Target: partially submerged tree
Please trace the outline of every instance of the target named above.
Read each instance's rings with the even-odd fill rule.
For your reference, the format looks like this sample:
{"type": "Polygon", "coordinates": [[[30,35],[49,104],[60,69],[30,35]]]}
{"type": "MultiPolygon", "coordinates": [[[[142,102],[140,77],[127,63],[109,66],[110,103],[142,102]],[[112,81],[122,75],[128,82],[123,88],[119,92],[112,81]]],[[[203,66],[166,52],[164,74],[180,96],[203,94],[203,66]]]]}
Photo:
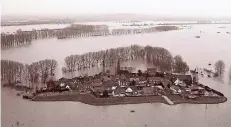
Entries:
{"type": "Polygon", "coordinates": [[[173,70],[175,73],[185,73],[189,71],[189,67],[185,61],[183,61],[182,57],[179,55],[178,55],[174,57],[173,70]]]}
{"type": "Polygon", "coordinates": [[[9,85],[12,85],[16,83],[18,83],[16,82],[22,80],[22,74],[24,65],[21,63],[9,60],[1,60],[1,80],[3,81],[7,81],[8,86],[9,85]]]}
{"type": "Polygon", "coordinates": [[[215,73],[219,76],[220,76],[224,73],[225,69],[225,65],[224,61],[220,60],[218,60],[215,64],[214,68],[215,66],[215,73]]]}
{"type": "Polygon", "coordinates": [[[142,74],[142,72],[139,68],[138,72],[138,76],[141,76],[142,74]]]}

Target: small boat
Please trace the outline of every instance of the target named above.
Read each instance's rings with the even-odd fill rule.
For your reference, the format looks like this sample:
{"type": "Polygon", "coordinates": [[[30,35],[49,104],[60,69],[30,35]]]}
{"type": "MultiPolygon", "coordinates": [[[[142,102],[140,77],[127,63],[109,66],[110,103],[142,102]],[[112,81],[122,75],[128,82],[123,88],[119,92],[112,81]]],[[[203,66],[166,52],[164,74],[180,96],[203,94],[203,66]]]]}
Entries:
{"type": "Polygon", "coordinates": [[[219,33],[221,32],[216,32],[219,33]]]}
{"type": "Polygon", "coordinates": [[[230,32],[227,32],[225,33],[230,34],[230,32]]]}
{"type": "Polygon", "coordinates": [[[135,112],[135,110],[131,110],[130,112],[135,112]]]}
{"type": "Polygon", "coordinates": [[[200,36],[195,36],[196,38],[200,38],[200,36]]]}

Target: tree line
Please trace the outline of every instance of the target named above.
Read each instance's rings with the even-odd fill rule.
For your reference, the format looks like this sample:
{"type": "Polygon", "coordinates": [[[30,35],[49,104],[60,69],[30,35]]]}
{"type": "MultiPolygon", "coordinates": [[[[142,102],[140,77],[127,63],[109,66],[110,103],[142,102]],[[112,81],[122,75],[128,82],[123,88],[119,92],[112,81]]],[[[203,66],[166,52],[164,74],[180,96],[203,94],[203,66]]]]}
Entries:
{"type": "MultiPolygon", "coordinates": [[[[127,47],[123,47],[113,48],[96,52],[91,52],[80,55],[70,55],[65,58],[65,66],[62,71],[69,72],[85,68],[89,68],[100,65],[106,67],[111,66],[118,61],[118,59],[122,62],[128,61],[139,60],[145,60],[150,63],[157,67],[162,71],[175,72],[179,73],[183,73],[188,72],[189,68],[186,62],[184,62],[181,56],[177,56],[173,57],[170,52],[166,49],[160,47],[156,47],[146,46],[145,47],[138,45],[132,45],[127,47]]],[[[6,82],[7,84],[12,85],[21,82],[28,83],[31,88],[36,87],[36,84],[43,83],[47,81],[48,77],[53,75],[58,65],[57,61],[52,59],[47,59],[34,62],[31,64],[24,64],[19,62],[8,60],[1,60],[1,80],[6,82]]]]}
{"type": "Polygon", "coordinates": [[[151,63],[162,71],[172,71],[180,73],[184,73],[188,71],[190,69],[189,68],[186,62],[184,62],[181,56],[177,56],[173,58],[172,54],[166,49],[161,47],[157,47],[147,46],[144,47],[139,45],[133,45],[126,47],[110,48],[112,49],[103,50],[96,52],[91,52],[80,55],[71,55],[66,57],[65,60],[65,67],[63,67],[63,72],[70,72],[83,69],[86,68],[90,68],[98,65],[102,65],[105,67],[110,67],[120,59],[121,62],[123,62],[135,60],[145,60],[149,63],[151,63]]]}
{"type": "Polygon", "coordinates": [[[30,44],[32,41],[33,40],[45,38],[54,37],[60,29],[55,29],[49,30],[51,29],[45,29],[37,30],[33,29],[32,31],[23,31],[20,29],[15,32],[13,33],[8,34],[10,33],[1,33],[1,48],[8,48],[16,46],[30,44]]]}
{"type": "Polygon", "coordinates": [[[6,84],[14,86],[12,85],[14,85],[21,82],[28,83],[30,88],[34,87],[36,84],[41,83],[45,83],[48,77],[54,74],[57,67],[58,66],[57,61],[56,61],[52,59],[44,59],[46,60],[41,60],[37,62],[33,62],[32,64],[23,64],[15,61],[7,60],[1,60],[1,80],[6,82],[6,84]]]}
{"type": "MultiPolygon", "coordinates": [[[[23,31],[20,29],[15,32],[10,34],[8,33],[1,33],[1,48],[8,48],[16,46],[30,44],[33,40],[45,38],[56,37],[59,39],[76,37],[80,37],[99,36],[106,36],[110,35],[109,27],[106,25],[87,25],[73,24],[70,26],[66,27],[62,29],[45,29],[37,30],[33,29],[32,31],[23,31]]],[[[148,33],[158,31],[163,31],[176,30],[179,28],[175,26],[158,26],[156,27],[147,28],[139,29],[113,29],[111,33],[113,35],[133,34],[144,33],[148,33]]]]}

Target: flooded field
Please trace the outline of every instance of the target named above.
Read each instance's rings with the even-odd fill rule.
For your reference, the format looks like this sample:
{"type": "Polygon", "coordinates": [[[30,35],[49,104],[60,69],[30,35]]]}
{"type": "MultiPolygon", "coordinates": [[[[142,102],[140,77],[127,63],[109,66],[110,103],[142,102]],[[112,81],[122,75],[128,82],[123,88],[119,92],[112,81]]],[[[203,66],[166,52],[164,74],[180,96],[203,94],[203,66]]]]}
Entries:
{"type": "MultiPolygon", "coordinates": [[[[180,54],[192,69],[198,66],[202,68],[207,67],[211,61],[212,65],[218,60],[223,60],[226,65],[226,74],[223,81],[221,81],[200,77],[200,82],[213,88],[223,93],[228,99],[228,101],[222,104],[213,105],[179,104],[181,105],[170,106],[163,104],[140,104],[130,105],[108,106],[92,106],[76,102],[31,102],[16,96],[16,92],[8,89],[2,88],[2,126],[6,127],[10,126],[18,121],[26,126],[32,125],[34,127],[62,127],[66,126],[71,127],[103,126],[118,127],[128,127],[132,126],[139,127],[147,125],[148,126],[177,127],[181,126],[194,127],[229,127],[231,124],[231,82],[228,78],[227,72],[231,64],[231,49],[231,34],[227,34],[227,32],[231,32],[231,26],[227,24],[227,28],[218,28],[220,25],[193,25],[191,29],[186,29],[175,31],[164,32],[134,35],[115,36],[87,38],[74,39],[76,38],[59,40],[54,38],[37,40],[30,45],[23,47],[13,48],[1,51],[2,59],[7,59],[17,61],[24,63],[32,63],[32,62],[48,58],[57,60],[59,65],[56,73],[57,77],[62,77],[61,69],[64,65],[64,58],[69,55],[74,54],[82,54],[88,52],[98,51],[104,49],[113,48],[123,46],[128,46],[133,44],[157,46],[167,48],[173,55],[180,54]],[[135,110],[135,113],[130,113],[130,110],[135,110]],[[200,38],[195,38],[195,36],[200,36],[200,38]]],[[[144,69],[152,65],[138,61],[131,63],[123,63],[122,66],[133,66],[139,69],[144,69]]],[[[75,72],[72,76],[88,73],[97,73],[101,71],[101,68],[94,68],[89,70],[84,70],[80,72],[75,72]]]]}

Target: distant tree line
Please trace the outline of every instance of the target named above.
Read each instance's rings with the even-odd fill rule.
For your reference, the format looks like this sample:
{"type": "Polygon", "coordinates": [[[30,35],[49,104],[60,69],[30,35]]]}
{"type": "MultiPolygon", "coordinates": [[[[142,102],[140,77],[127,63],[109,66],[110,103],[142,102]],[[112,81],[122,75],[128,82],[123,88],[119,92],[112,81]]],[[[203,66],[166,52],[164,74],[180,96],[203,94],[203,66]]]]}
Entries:
{"type": "Polygon", "coordinates": [[[8,48],[16,46],[30,44],[32,41],[33,40],[45,38],[54,37],[60,29],[52,29],[54,30],[46,29],[37,30],[33,29],[32,31],[23,31],[20,29],[15,32],[13,33],[8,34],[10,33],[1,33],[1,48],[8,48]]]}
{"type": "Polygon", "coordinates": [[[63,68],[63,72],[70,72],[86,68],[90,68],[95,66],[105,64],[102,66],[109,67],[116,63],[119,58],[121,62],[123,62],[135,60],[145,60],[149,63],[151,63],[162,71],[170,71],[174,70],[174,71],[179,73],[183,73],[188,72],[189,68],[186,62],[184,62],[181,56],[176,56],[175,59],[173,57],[170,52],[166,49],[160,47],[156,47],[146,46],[145,47],[138,45],[130,45],[132,46],[113,48],[96,52],[91,52],[80,55],[71,55],[66,57],[65,60],[65,67],[63,68]]]}
{"type": "Polygon", "coordinates": [[[57,67],[58,66],[57,61],[56,61],[52,59],[46,59],[36,62],[31,63],[33,64],[27,65],[29,64],[24,64],[17,62],[9,60],[1,60],[1,80],[6,82],[9,85],[13,85],[20,82],[26,82],[32,85],[28,86],[30,87],[35,87],[33,86],[40,82],[41,83],[45,83],[45,82],[49,75],[52,75],[57,67]]]}
{"type": "MultiPolygon", "coordinates": [[[[81,37],[100,36],[105,36],[110,35],[109,27],[106,25],[88,25],[72,24],[71,26],[61,29],[45,29],[37,30],[33,29],[32,31],[23,31],[20,29],[13,33],[1,33],[1,48],[10,48],[16,46],[29,44],[34,40],[44,38],[56,37],[59,39],[77,37],[81,37]]],[[[179,28],[175,26],[158,26],[156,27],[137,29],[113,29],[111,33],[113,35],[135,34],[142,33],[148,33],[158,31],[163,31],[176,30],[179,28]]]]}

